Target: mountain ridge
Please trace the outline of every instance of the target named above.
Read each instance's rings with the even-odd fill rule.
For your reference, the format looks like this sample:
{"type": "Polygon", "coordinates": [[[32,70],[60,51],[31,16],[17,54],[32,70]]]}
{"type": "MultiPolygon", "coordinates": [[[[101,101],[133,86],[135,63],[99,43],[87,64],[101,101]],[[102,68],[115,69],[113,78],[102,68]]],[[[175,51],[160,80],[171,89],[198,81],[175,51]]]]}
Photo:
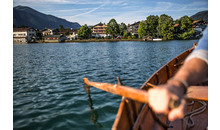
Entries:
{"type": "Polygon", "coordinates": [[[78,29],[82,26],[79,23],[75,22],[70,22],[62,18],[59,18],[55,16],[49,14],[45,14],[31,8],[27,6],[17,6],[13,8],[13,23],[14,23],[16,27],[18,27],[22,24],[26,26],[32,27],[35,28],[42,29],[46,27],[49,28],[59,28],[59,25],[63,25],[65,28],[69,28],[78,29]]]}
{"type": "Polygon", "coordinates": [[[195,13],[197,14],[195,14],[190,17],[194,20],[200,20],[201,19],[207,22],[208,22],[208,10],[204,10],[206,11],[202,11],[195,13]]]}

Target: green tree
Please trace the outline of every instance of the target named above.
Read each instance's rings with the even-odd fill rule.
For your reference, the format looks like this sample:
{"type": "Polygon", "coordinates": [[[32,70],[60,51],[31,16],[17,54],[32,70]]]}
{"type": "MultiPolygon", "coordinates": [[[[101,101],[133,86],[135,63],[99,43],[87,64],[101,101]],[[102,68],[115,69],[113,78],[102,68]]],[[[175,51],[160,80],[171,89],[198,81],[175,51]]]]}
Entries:
{"type": "Polygon", "coordinates": [[[157,32],[158,22],[159,17],[156,15],[157,16],[151,15],[149,16],[148,16],[145,22],[146,22],[146,31],[148,32],[148,36],[150,32],[152,34],[157,32]]]}
{"type": "Polygon", "coordinates": [[[115,37],[113,36],[120,33],[120,31],[119,26],[116,21],[115,19],[111,19],[107,25],[105,32],[106,30],[106,35],[111,34],[112,36],[113,39],[115,37]]]}
{"type": "Polygon", "coordinates": [[[146,35],[147,32],[146,27],[147,29],[146,21],[142,21],[139,23],[138,34],[140,37],[141,38],[146,35]]]}
{"type": "Polygon", "coordinates": [[[179,36],[176,38],[185,40],[187,39],[190,39],[191,37],[195,32],[193,28],[191,28],[181,34],[176,35],[179,36]]]}
{"type": "Polygon", "coordinates": [[[22,24],[21,23],[20,28],[28,28],[28,26],[26,26],[22,24]]]}
{"type": "Polygon", "coordinates": [[[122,22],[123,23],[119,24],[120,34],[123,35],[124,33],[127,29],[127,28],[126,24],[122,22]]]}
{"type": "Polygon", "coordinates": [[[63,25],[59,25],[59,31],[63,30],[64,29],[63,25]]]}
{"type": "Polygon", "coordinates": [[[65,36],[69,35],[69,32],[67,30],[65,33],[64,31],[64,36],[65,36]]]}
{"type": "Polygon", "coordinates": [[[36,36],[38,36],[41,40],[42,35],[43,34],[38,31],[36,31],[36,36]]]}
{"type": "Polygon", "coordinates": [[[87,25],[86,23],[85,25],[80,27],[78,31],[78,36],[80,37],[84,37],[85,40],[88,36],[90,36],[92,32],[91,30],[87,25]]]}
{"type": "Polygon", "coordinates": [[[185,31],[192,28],[193,19],[185,15],[186,16],[181,17],[180,20],[180,30],[185,31]]]}
{"type": "Polygon", "coordinates": [[[173,39],[173,34],[174,30],[173,23],[173,19],[172,17],[165,14],[162,14],[158,20],[158,27],[159,33],[163,38],[165,40],[169,40],[173,39]]]}
{"type": "Polygon", "coordinates": [[[131,33],[126,31],[125,31],[123,35],[123,37],[126,37],[131,36],[131,33]]]}
{"type": "Polygon", "coordinates": [[[195,32],[193,28],[192,29],[192,25],[193,19],[185,15],[186,16],[181,17],[178,21],[177,19],[175,23],[180,25],[177,27],[177,33],[178,33],[177,37],[178,39],[182,39],[186,40],[184,39],[189,39],[195,32]]]}

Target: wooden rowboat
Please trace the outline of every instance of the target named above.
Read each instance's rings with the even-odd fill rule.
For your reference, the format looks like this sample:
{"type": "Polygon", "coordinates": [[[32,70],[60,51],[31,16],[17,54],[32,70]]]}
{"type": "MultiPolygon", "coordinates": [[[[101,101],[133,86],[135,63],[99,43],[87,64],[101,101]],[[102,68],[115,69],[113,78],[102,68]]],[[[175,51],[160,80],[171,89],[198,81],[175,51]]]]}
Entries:
{"type": "Polygon", "coordinates": [[[84,78],[84,82],[89,85],[99,88],[112,93],[122,95],[122,100],[120,104],[116,118],[112,127],[112,130],[172,130],[203,130],[207,128],[208,124],[208,82],[196,84],[188,88],[186,97],[185,98],[187,102],[186,114],[183,119],[176,120],[172,122],[168,121],[167,115],[153,113],[155,112],[147,105],[148,100],[142,100],[147,98],[139,98],[132,92],[135,91],[138,93],[142,94],[141,97],[144,97],[145,93],[147,93],[148,89],[154,87],[154,85],[164,84],[170,78],[175,74],[184,62],[185,58],[193,51],[194,47],[192,48],[186,51],[179,55],[163,66],[157,71],[141,86],[140,90],[135,90],[135,88],[125,87],[118,85],[113,85],[105,83],[91,82],[84,78]]]}

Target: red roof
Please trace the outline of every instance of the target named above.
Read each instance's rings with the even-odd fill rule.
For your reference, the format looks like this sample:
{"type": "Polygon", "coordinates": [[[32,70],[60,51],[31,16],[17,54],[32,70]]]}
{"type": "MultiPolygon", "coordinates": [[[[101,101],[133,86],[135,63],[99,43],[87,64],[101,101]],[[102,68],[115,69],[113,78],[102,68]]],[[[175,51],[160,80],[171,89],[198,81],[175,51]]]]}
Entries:
{"type": "Polygon", "coordinates": [[[13,28],[13,32],[25,32],[30,29],[34,29],[31,27],[27,28],[13,28]]]}
{"type": "Polygon", "coordinates": [[[201,20],[196,20],[195,22],[194,20],[192,24],[196,23],[200,21],[203,21],[201,20]]]}
{"type": "Polygon", "coordinates": [[[26,37],[12,37],[14,38],[18,38],[16,39],[23,38],[28,38],[26,37]]]}
{"type": "Polygon", "coordinates": [[[179,24],[176,24],[172,27],[176,27],[180,25],[179,24]]]}

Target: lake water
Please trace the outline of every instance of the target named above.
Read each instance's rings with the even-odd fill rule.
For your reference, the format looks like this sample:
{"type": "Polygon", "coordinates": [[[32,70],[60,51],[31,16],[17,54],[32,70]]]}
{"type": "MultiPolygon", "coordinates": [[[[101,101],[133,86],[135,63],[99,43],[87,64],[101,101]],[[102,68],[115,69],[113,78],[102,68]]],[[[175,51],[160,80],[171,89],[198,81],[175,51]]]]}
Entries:
{"type": "Polygon", "coordinates": [[[13,47],[13,129],[32,130],[99,130],[97,129],[109,130],[114,122],[121,99],[121,96],[111,94],[92,87],[89,89],[84,85],[83,78],[86,77],[91,81],[104,82],[115,84],[117,83],[117,77],[120,77],[123,83],[127,86],[138,88],[157,70],[170,60],[184,51],[192,47],[194,42],[197,44],[198,40],[172,40],[174,41],[151,42],[121,41],[123,42],[100,42],[78,43],[54,43],[22,44],[14,44],[13,47]]]}

